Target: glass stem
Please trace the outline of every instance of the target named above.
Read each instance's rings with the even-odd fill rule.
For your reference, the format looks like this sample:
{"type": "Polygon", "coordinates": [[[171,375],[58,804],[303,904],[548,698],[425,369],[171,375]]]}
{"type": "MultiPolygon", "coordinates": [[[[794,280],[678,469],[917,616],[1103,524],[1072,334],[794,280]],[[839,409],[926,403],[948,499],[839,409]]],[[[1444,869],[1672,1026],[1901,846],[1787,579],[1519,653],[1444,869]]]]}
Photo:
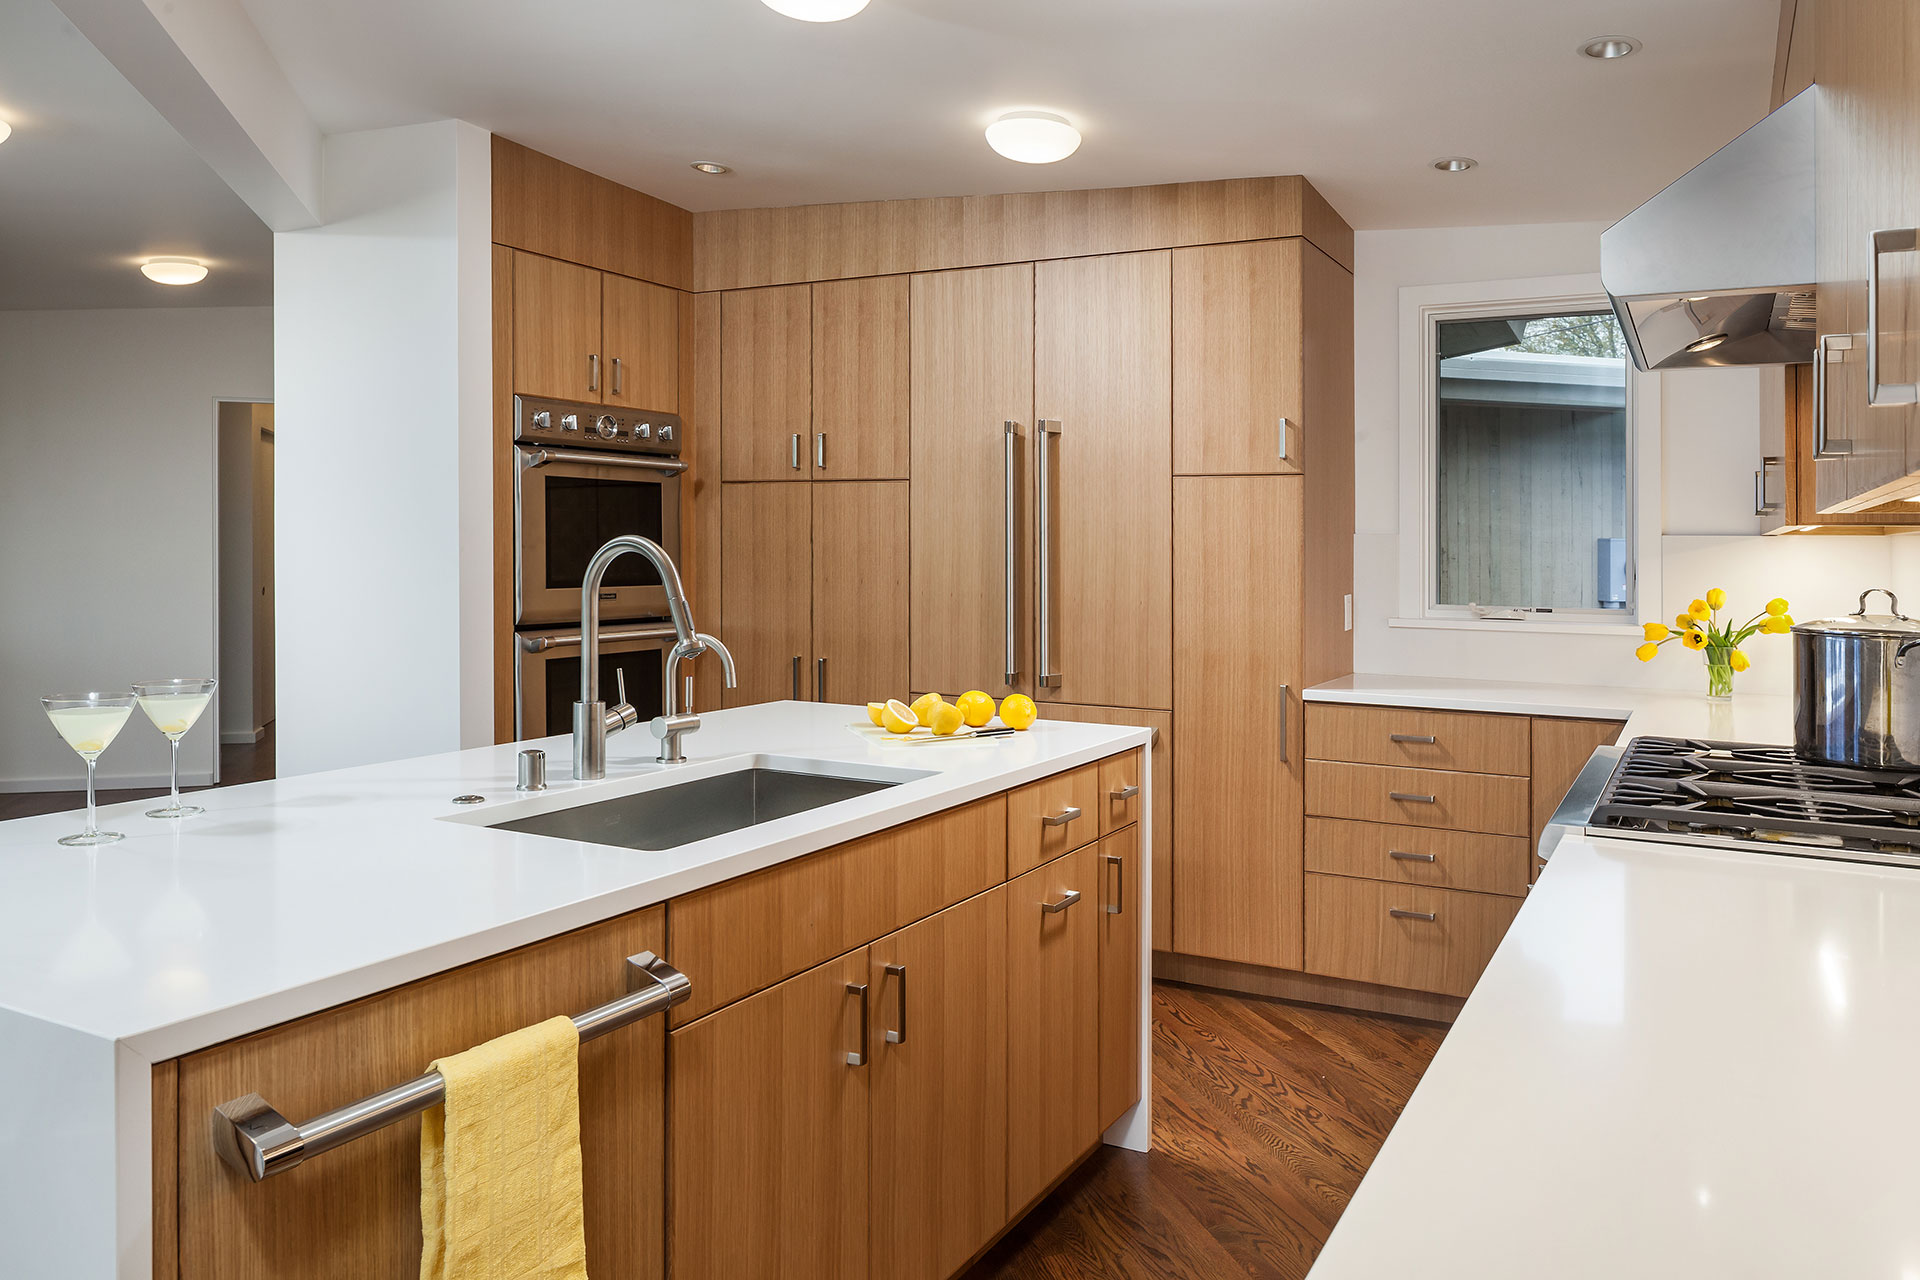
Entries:
{"type": "Polygon", "coordinates": [[[85,835],[90,836],[97,835],[96,814],[95,779],[96,760],[89,757],[86,761],[87,769],[87,788],[86,797],[87,811],[85,835]]]}
{"type": "Polygon", "coordinates": [[[176,736],[170,739],[171,748],[170,809],[177,811],[180,807],[180,795],[178,779],[178,754],[180,742],[180,738],[176,736]]]}

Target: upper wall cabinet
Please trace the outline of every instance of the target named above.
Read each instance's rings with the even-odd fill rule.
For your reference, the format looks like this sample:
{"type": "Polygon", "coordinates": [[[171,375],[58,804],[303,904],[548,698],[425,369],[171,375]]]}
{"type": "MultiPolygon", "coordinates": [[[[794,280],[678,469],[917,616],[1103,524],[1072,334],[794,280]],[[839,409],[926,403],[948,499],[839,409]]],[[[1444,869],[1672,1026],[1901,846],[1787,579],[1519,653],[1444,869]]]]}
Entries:
{"type": "Polygon", "coordinates": [[[812,474],[815,479],[906,479],[908,474],[908,278],[889,276],[812,285],[812,474]]]}
{"type": "Polygon", "coordinates": [[[602,311],[603,399],[606,404],[638,409],[679,412],[678,294],[672,289],[608,273],[602,277],[602,311]]]}
{"type": "Polygon", "coordinates": [[[810,286],[796,285],[726,293],[721,300],[721,383],[722,473],[725,480],[807,480],[811,471],[810,442],[812,427],[812,310],[810,286]]]}
{"type": "Polygon", "coordinates": [[[1303,241],[1297,238],[1177,249],[1173,254],[1173,468],[1177,475],[1299,473],[1303,420],[1303,241]]]}
{"type": "Polygon", "coordinates": [[[634,279],[515,250],[513,276],[513,393],[678,413],[678,294],[673,290],[634,279]]]}

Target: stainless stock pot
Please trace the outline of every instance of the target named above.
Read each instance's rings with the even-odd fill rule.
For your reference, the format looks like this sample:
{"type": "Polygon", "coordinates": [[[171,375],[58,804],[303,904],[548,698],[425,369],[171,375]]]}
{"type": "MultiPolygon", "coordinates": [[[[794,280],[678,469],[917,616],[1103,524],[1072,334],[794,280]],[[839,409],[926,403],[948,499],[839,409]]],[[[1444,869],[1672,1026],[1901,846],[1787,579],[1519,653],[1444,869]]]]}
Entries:
{"type": "Polygon", "coordinates": [[[1872,768],[1920,768],[1920,623],[1901,614],[1892,590],[1872,589],[1861,594],[1858,610],[1849,615],[1793,625],[1795,750],[1803,758],[1827,763],[1872,768]],[[1888,597],[1888,614],[1867,614],[1865,602],[1876,590],[1888,597]]]}

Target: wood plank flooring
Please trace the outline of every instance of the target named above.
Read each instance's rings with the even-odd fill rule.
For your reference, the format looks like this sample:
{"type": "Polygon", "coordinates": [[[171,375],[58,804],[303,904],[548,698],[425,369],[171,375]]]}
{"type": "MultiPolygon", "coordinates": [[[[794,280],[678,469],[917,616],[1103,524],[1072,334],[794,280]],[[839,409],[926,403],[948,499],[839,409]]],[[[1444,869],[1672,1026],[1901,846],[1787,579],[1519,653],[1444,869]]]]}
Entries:
{"type": "MultiPolygon", "coordinates": [[[[221,785],[235,785],[276,777],[276,756],[274,726],[269,723],[261,740],[255,743],[220,745],[221,785]]],[[[85,808],[83,783],[79,789],[51,792],[0,793],[0,821],[85,808]]],[[[104,806],[135,800],[166,796],[167,788],[135,789],[100,790],[97,795],[98,804],[104,806]]],[[[77,775],[84,777],[84,767],[75,757],[74,762],[77,775]]],[[[183,793],[201,788],[182,787],[183,793]]]]}
{"type": "Polygon", "coordinates": [[[1234,1276],[1293,1279],[1304,1276],[1446,1031],[1441,1025],[1344,1012],[1159,982],[1154,990],[1154,1150],[1147,1155],[1103,1146],[967,1273],[964,1280],[1076,1280],[1083,1277],[1178,1280],[1234,1276]]]}

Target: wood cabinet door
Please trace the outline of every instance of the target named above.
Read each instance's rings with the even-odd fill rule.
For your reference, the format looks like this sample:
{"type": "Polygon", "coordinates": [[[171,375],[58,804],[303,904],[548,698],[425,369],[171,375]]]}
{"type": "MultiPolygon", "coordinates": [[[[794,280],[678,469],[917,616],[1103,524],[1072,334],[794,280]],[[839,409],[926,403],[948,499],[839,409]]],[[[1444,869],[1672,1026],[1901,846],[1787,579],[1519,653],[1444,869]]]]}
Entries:
{"type": "Polygon", "coordinates": [[[909,361],[909,281],[901,275],[816,283],[812,287],[813,451],[808,463],[815,479],[906,479],[908,475],[909,361]]]}
{"type": "Polygon", "coordinates": [[[1175,816],[1173,768],[1173,713],[1106,707],[1087,707],[1054,703],[1047,708],[1048,718],[1077,722],[1121,724],[1149,728],[1155,731],[1148,764],[1152,783],[1153,811],[1151,819],[1153,950],[1171,950],[1172,938],[1175,851],[1173,839],[1175,816]]]}
{"type": "Polygon", "coordinates": [[[820,485],[812,489],[812,575],[813,698],[820,701],[857,703],[905,697],[908,686],[908,625],[906,603],[908,573],[908,484],[904,481],[863,481],[820,485]]]}
{"type": "Polygon", "coordinates": [[[1300,612],[1304,477],[1182,477],[1174,480],[1174,615],[1181,658],[1174,685],[1184,724],[1209,726],[1205,732],[1182,731],[1174,742],[1174,841],[1173,948],[1176,952],[1292,970],[1302,963],[1303,899],[1303,740],[1300,612]]]}
{"type": "Polygon", "coordinates": [[[1031,488],[1027,470],[1033,405],[1033,266],[1020,264],[913,276],[910,283],[910,686],[953,693],[977,687],[996,696],[1031,690],[1031,488]],[[1006,647],[1010,612],[1014,645],[1011,664],[1006,647]],[[1015,425],[1014,449],[1008,453],[1008,422],[1015,425]],[[1006,538],[1010,521],[1015,531],[1012,549],[1006,538]]]}
{"type": "Polygon", "coordinates": [[[1091,845],[1024,874],[1006,885],[1007,952],[1008,1206],[1019,1213],[1099,1139],[1099,959],[1100,865],[1097,845],[1091,845]]]}
{"type": "Polygon", "coordinates": [[[605,404],[636,409],[679,413],[679,327],[680,295],[677,291],[612,273],[602,275],[602,349],[605,361],[603,391],[605,404]]]}
{"type": "Polygon", "coordinates": [[[1303,318],[1300,238],[1181,248],[1173,251],[1173,465],[1175,474],[1299,473],[1303,435],[1303,318]]]}
{"type": "Polygon", "coordinates": [[[1039,699],[1167,710],[1172,706],[1171,561],[1171,254],[1154,252],[1041,262],[1035,268],[1035,410],[1042,422],[1058,425],[1035,433],[1036,502],[1045,499],[1051,518],[1036,534],[1049,581],[1036,636],[1039,699]]]}
{"type": "Polygon", "coordinates": [[[1537,878],[1539,843],[1544,827],[1597,747],[1614,744],[1624,726],[1616,721],[1535,717],[1531,721],[1530,840],[1527,861],[1531,878],[1537,878]]]}
{"type": "Polygon", "coordinates": [[[806,480],[810,478],[812,346],[811,286],[803,284],[727,292],[721,299],[721,420],[723,480],[806,480]]]}
{"type": "Polygon", "coordinates": [[[1096,847],[1100,890],[1099,914],[1095,917],[1099,932],[1099,998],[1098,1127],[1103,1132],[1139,1100],[1141,1093],[1141,926],[1139,914],[1142,843],[1138,827],[1127,827],[1104,837],[1096,847]]]}
{"type": "MultiPolygon", "coordinates": [[[[220,1104],[255,1093],[298,1121],[403,1083],[425,1071],[431,1061],[557,1015],[574,1015],[627,993],[626,957],[649,950],[666,955],[665,908],[652,907],[182,1057],[177,1066],[177,1132],[155,1134],[156,1143],[172,1143],[179,1177],[178,1277],[193,1280],[417,1280],[421,1254],[418,1117],[384,1128],[255,1185],[220,1162],[207,1139],[210,1114],[220,1104]]],[[[589,1272],[610,1280],[664,1275],[665,1018],[658,1016],[581,1045],[579,1069],[585,1229],[589,1272]]]]}
{"type": "Polygon", "coordinates": [[[513,255],[513,393],[588,402],[600,402],[605,383],[601,357],[602,275],[597,270],[516,250],[513,255]]]}
{"type": "Polygon", "coordinates": [[[872,1136],[872,1273],[890,1280],[947,1280],[1007,1222],[1007,920],[1004,885],[965,901],[872,944],[868,982],[873,1001],[872,1136]]]}
{"type": "Polygon", "coordinates": [[[725,691],[725,704],[730,707],[792,698],[811,699],[813,669],[811,648],[812,532],[810,486],[757,483],[723,483],[722,488],[721,577],[723,638],[736,660],[737,688],[725,691]]]}
{"type": "Polygon", "coordinates": [[[668,1177],[671,1194],[669,1252],[674,1280],[737,1280],[742,1277],[778,1277],[782,1280],[858,1280],[868,1274],[870,1074],[872,996],[864,946],[672,1032],[668,1177]]]}

